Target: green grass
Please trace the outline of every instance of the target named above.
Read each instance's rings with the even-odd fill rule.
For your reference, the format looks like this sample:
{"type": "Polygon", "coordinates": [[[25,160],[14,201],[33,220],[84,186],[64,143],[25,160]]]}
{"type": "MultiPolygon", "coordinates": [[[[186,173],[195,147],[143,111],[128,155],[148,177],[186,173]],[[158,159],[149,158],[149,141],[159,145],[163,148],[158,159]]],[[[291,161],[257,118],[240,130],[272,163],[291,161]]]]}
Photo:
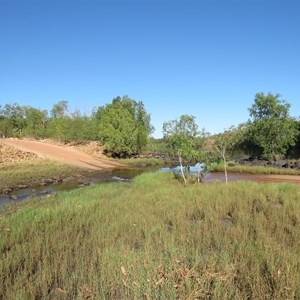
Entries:
{"type": "Polygon", "coordinates": [[[20,185],[28,185],[32,186],[36,185],[40,183],[42,178],[50,178],[54,177],[63,178],[71,175],[78,174],[78,172],[83,172],[83,170],[79,168],[67,165],[54,161],[46,159],[38,159],[40,160],[26,161],[22,162],[12,163],[5,164],[0,166],[0,193],[4,188],[13,187],[20,185]]]}
{"type": "Polygon", "coordinates": [[[152,174],[144,174],[136,178],[132,184],[124,183],[105,184],[59,193],[48,198],[34,199],[18,205],[9,206],[0,218],[0,299],[300,299],[300,186],[286,184],[260,184],[252,182],[232,182],[226,185],[219,183],[192,185],[185,188],[168,173],[152,174]]]}
{"type": "MultiPolygon", "coordinates": [[[[253,166],[238,165],[234,166],[228,166],[226,170],[230,173],[238,173],[259,174],[268,174],[287,175],[300,175],[300,170],[281,168],[270,167],[258,166],[253,166]]],[[[209,171],[214,172],[224,172],[224,165],[225,164],[221,163],[219,164],[215,164],[208,167],[209,171]]]]}

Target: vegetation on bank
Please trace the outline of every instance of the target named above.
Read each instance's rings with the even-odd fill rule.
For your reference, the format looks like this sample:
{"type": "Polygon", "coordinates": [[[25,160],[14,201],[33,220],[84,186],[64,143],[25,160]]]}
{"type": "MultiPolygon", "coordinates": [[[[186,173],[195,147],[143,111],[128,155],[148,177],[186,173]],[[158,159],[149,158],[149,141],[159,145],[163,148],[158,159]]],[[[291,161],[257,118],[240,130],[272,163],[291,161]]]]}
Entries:
{"type": "Polygon", "coordinates": [[[171,162],[172,161],[165,160],[167,159],[151,157],[141,158],[137,157],[139,158],[134,158],[120,159],[121,162],[130,165],[128,166],[144,167],[159,166],[163,166],[171,162]]]}
{"type": "MultiPolygon", "coordinates": [[[[108,104],[96,107],[90,115],[78,111],[70,112],[67,101],[63,100],[54,105],[50,112],[34,108],[30,106],[21,106],[16,103],[0,106],[0,137],[28,137],[40,139],[49,138],[65,142],[74,141],[78,142],[95,141],[100,141],[109,155],[115,157],[126,157],[146,151],[165,153],[174,153],[184,159],[184,155],[189,159],[197,159],[203,156],[204,149],[203,138],[208,136],[208,132],[197,130],[206,124],[202,124],[198,127],[195,116],[184,114],[177,119],[164,122],[163,127],[164,139],[155,139],[150,137],[153,130],[149,114],[141,101],[137,101],[126,96],[122,97],[117,96],[108,104]]],[[[251,156],[269,159],[276,159],[283,156],[297,157],[300,147],[300,119],[289,115],[290,105],[287,101],[280,99],[280,95],[257,93],[254,99],[254,103],[249,109],[249,121],[228,129],[218,135],[214,135],[205,140],[208,144],[208,151],[216,152],[226,161],[226,151],[232,149],[242,150],[251,156]]]]}
{"type": "Polygon", "coordinates": [[[68,106],[68,101],[63,100],[54,105],[50,112],[43,110],[44,111],[28,106],[21,106],[16,103],[12,104],[5,104],[2,108],[0,105],[0,137],[19,137],[49,138],[65,142],[75,141],[80,142],[93,141],[97,140],[102,142],[107,152],[113,156],[124,156],[125,157],[134,153],[139,153],[147,143],[153,127],[150,123],[150,116],[144,107],[143,102],[134,100],[127,96],[119,97],[112,99],[112,103],[95,108],[90,116],[81,113],[80,111],[70,112],[68,106]]]}
{"type": "Polygon", "coordinates": [[[18,185],[35,186],[40,184],[43,178],[55,178],[60,179],[65,178],[72,175],[81,173],[85,173],[89,172],[80,168],[60,163],[56,161],[45,159],[35,159],[37,160],[18,162],[12,162],[0,165],[0,195],[4,189],[17,187],[18,185]]]}
{"type": "Polygon", "coordinates": [[[120,183],[105,184],[59,193],[48,198],[33,199],[21,204],[11,206],[0,218],[0,299],[6,299],[208,299],[298,299],[300,295],[300,217],[299,186],[284,184],[261,184],[250,182],[232,182],[227,185],[218,183],[183,186],[173,179],[171,174],[160,173],[156,174],[145,174],[136,178],[132,184],[120,183]]]}
{"type": "MultiPolygon", "coordinates": [[[[264,167],[266,166],[253,166],[239,165],[231,166],[227,164],[226,170],[230,173],[240,173],[257,174],[261,174],[288,175],[300,175],[300,171],[298,170],[286,168],[264,167]]],[[[224,172],[224,163],[213,163],[215,164],[210,164],[208,167],[208,171],[213,172],[224,172]]]]}

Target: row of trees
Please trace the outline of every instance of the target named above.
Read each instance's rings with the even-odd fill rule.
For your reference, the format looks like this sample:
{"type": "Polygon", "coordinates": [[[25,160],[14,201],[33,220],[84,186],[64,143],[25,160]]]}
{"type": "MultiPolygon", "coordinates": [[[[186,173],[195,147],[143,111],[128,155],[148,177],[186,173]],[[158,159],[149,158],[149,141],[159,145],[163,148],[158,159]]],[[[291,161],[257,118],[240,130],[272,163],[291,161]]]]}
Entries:
{"type": "Polygon", "coordinates": [[[220,134],[211,136],[203,130],[199,130],[195,121],[195,117],[187,115],[182,115],[179,119],[170,121],[164,123],[163,128],[164,138],[171,150],[172,154],[177,156],[181,167],[182,176],[186,185],[186,181],[183,169],[183,162],[188,165],[197,161],[206,161],[211,160],[210,155],[216,153],[221,157],[224,162],[225,174],[225,179],[227,183],[226,156],[228,150],[243,149],[253,153],[259,154],[260,157],[271,160],[284,156],[290,148],[300,142],[300,122],[294,118],[289,117],[290,104],[283,100],[277,95],[258,93],[255,97],[253,105],[249,108],[250,118],[248,122],[235,127],[234,126],[220,134]]]}
{"type": "Polygon", "coordinates": [[[17,104],[7,104],[0,108],[0,136],[5,137],[31,137],[39,139],[50,138],[65,142],[74,141],[80,142],[94,140],[99,140],[105,146],[107,151],[113,155],[118,156],[125,156],[140,152],[142,148],[146,145],[153,128],[150,123],[150,116],[145,109],[143,103],[129,98],[128,96],[114,98],[112,103],[96,108],[90,116],[84,115],[77,111],[70,113],[68,107],[68,101],[61,101],[54,105],[50,112],[34,108],[30,106],[21,106],[17,104]]]}
{"type": "MultiPolygon", "coordinates": [[[[70,113],[67,101],[61,101],[54,105],[49,114],[46,110],[40,110],[32,107],[7,104],[0,108],[0,136],[7,137],[20,137],[51,138],[63,141],[77,141],[100,140],[108,152],[116,156],[126,156],[141,152],[145,147],[153,130],[150,120],[150,116],[146,110],[143,103],[125,96],[113,98],[112,103],[94,109],[93,113],[89,116],[82,114],[78,111],[70,113]]],[[[290,105],[278,95],[258,93],[255,97],[254,103],[249,109],[249,121],[236,127],[232,127],[219,135],[211,136],[203,130],[199,130],[194,116],[182,115],[179,119],[168,121],[163,124],[163,140],[159,141],[159,146],[168,149],[170,153],[190,162],[208,157],[210,150],[215,150],[225,161],[225,154],[227,150],[237,148],[245,150],[260,157],[271,159],[286,155],[296,144],[300,145],[300,121],[289,116],[290,105]]],[[[153,151],[158,142],[152,139],[150,144],[153,151]]]]}
{"type": "Polygon", "coordinates": [[[41,110],[28,106],[21,106],[16,103],[14,104],[7,104],[0,108],[0,136],[5,137],[31,137],[39,139],[44,138],[51,138],[63,141],[80,140],[94,140],[98,138],[96,133],[97,125],[94,117],[88,117],[82,114],[78,111],[71,113],[68,112],[68,101],[61,101],[55,104],[49,114],[47,110],[41,110]]]}

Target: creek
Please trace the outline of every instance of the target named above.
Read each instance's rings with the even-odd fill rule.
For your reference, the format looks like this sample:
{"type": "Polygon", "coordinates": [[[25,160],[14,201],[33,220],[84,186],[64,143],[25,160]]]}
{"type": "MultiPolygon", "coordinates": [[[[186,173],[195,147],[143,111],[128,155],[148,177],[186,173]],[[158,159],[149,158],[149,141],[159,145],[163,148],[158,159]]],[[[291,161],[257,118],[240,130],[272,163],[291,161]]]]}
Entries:
{"type": "MultiPolygon", "coordinates": [[[[133,168],[111,169],[107,171],[103,171],[92,173],[92,175],[87,177],[81,178],[78,180],[67,181],[59,184],[53,184],[22,189],[19,190],[4,196],[0,196],[0,210],[6,203],[14,203],[22,201],[30,197],[37,197],[49,195],[61,191],[67,191],[86,186],[111,182],[130,182],[134,177],[143,173],[165,171],[170,172],[174,172],[174,168],[169,168],[151,167],[143,168],[133,168]]],[[[300,184],[300,176],[290,176],[268,175],[240,174],[230,173],[228,175],[228,181],[234,181],[243,180],[261,182],[285,182],[289,183],[300,184]]],[[[224,173],[213,173],[207,172],[204,176],[204,181],[208,183],[215,181],[225,182],[224,173]]]]}

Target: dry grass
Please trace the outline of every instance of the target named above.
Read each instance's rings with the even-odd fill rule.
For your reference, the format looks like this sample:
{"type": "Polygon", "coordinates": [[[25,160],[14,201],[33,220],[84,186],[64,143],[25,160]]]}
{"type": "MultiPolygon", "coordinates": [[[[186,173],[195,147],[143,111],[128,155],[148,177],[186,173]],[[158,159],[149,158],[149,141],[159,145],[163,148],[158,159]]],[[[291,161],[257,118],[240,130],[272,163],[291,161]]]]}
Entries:
{"type": "Polygon", "coordinates": [[[287,184],[261,184],[250,182],[233,182],[226,185],[220,183],[193,185],[185,188],[168,173],[143,174],[136,178],[132,184],[124,183],[105,184],[57,194],[45,199],[34,199],[10,208],[0,218],[0,299],[300,299],[300,187],[287,184]]]}
{"type": "Polygon", "coordinates": [[[31,186],[38,185],[41,181],[42,178],[51,178],[55,177],[62,178],[82,172],[84,171],[79,168],[63,164],[52,160],[44,159],[39,159],[35,160],[31,160],[27,161],[6,163],[6,164],[0,166],[0,195],[3,188],[14,187],[18,185],[27,185],[31,186]]]}

